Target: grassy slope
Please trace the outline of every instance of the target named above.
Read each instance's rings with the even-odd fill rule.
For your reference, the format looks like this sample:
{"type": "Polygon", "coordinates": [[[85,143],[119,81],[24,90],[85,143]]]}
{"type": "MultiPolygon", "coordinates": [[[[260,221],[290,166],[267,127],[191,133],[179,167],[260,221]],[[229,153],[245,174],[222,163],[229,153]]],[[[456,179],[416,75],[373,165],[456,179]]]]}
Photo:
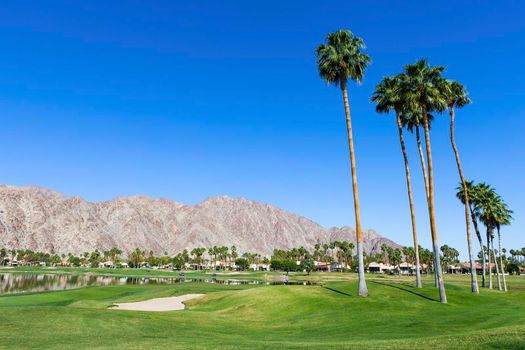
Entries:
{"type": "Polygon", "coordinates": [[[315,274],[309,279],[318,280],[331,280],[320,286],[227,286],[204,284],[156,285],[138,285],[82,288],[76,290],[0,297],[0,348],[116,348],[121,349],[160,348],[229,348],[233,349],[256,348],[415,348],[525,348],[525,279],[521,277],[510,278],[511,291],[507,294],[485,290],[478,297],[468,293],[468,280],[464,277],[447,277],[448,306],[436,302],[437,292],[431,285],[432,279],[425,279],[426,284],[423,290],[415,290],[410,281],[400,278],[377,278],[369,281],[370,297],[366,299],[355,297],[356,285],[353,275],[315,274]],[[114,302],[146,299],[153,297],[204,292],[209,294],[202,299],[189,302],[190,311],[155,313],[106,310],[114,302]]]}

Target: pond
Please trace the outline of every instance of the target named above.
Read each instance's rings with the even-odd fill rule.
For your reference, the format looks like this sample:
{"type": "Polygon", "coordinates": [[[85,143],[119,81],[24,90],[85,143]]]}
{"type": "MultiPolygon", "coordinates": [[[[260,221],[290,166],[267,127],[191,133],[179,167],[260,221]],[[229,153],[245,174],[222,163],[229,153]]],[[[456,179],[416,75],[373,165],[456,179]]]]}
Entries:
{"type": "Polygon", "coordinates": [[[7,294],[52,291],[57,291],[92,286],[127,285],[154,284],[195,283],[210,283],[230,285],[242,285],[246,284],[253,285],[311,285],[314,283],[306,282],[284,282],[249,280],[219,279],[213,278],[207,279],[198,279],[186,278],[182,276],[169,278],[163,277],[132,277],[110,276],[79,275],[69,274],[30,274],[8,273],[0,273],[0,295],[7,294]]]}

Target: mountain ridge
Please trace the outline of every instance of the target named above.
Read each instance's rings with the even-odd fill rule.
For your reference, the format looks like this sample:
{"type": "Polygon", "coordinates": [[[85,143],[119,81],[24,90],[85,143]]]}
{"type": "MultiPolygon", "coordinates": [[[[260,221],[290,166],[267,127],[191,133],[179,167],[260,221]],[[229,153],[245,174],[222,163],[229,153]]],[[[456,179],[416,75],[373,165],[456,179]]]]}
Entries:
{"type": "MultiPolygon", "coordinates": [[[[236,245],[240,252],[250,251],[268,255],[276,248],[285,249],[301,246],[311,249],[317,243],[328,243],[335,240],[355,242],[355,230],[349,226],[325,228],[311,219],[284,210],[275,206],[242,197],[236,198],[225,195],[208,197],[194,206],[163,198],[156,198],[142,195],[124,196],[104,201],[90,202],[78,196],[68,196],[62,193],[37,186],[22,186],[0,185],[0,246],[12,249],[25,248],[35,250],[75,254],[96,249],[105,250],[115,247],[127,252],[137,247],[160,254],[174,254],[186,248],[209,247],[216,245],[236,245]]],[[[370,229],[363,231],[365,252],[377,253],[383,243],[395,247],[401,246],[370,229]]]]}

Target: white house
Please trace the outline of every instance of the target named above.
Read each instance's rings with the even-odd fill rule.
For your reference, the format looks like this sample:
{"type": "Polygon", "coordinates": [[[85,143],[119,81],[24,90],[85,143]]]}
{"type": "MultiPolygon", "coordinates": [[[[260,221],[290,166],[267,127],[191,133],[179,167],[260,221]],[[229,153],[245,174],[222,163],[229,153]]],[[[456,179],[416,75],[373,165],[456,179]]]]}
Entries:
{"type": "Polygon", "coordinates": [[[270,271],[270,264],[262,263],[253,263],[249,265],[249,269],[253,270],[254,271],[270,271]]]}
{"type": "Polygon", "coordinates": [[[368,271],[371,273],[383,273],[390,272],[394,270],[394,268],[392,265],[388,264],[373,262],[371,262],[368,266],[368,271]]]}
{"type": "Polygon", "coordinates": [[[113,268],[114,266],[114,265],[113,261],[108,261],[104,262],[101,262],[98,264],[99,268],[113,268]]]}

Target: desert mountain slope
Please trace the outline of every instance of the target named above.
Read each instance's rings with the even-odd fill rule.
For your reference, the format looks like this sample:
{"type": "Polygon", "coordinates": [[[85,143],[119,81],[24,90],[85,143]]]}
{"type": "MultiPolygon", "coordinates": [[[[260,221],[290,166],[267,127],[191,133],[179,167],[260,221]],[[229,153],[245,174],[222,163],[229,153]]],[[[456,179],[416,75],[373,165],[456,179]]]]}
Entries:
{"type": "MultiPolygon", "coordinates": [[[[69,197],[57,192],[33,186],[22,187],[0,186],[0,247],[12,248],[26,248],[39,251],[70,252],[75,254],[96,249],[106,250],[116,246],[127,253],[137,247],[160,254],[174,254],[186,248],[236,245],[241,252],[249,251],[269,255],[274,248],[289,248],[303,246],[312,249],[315,244],[346,240],[355,243],[354,230],[348,227],[327,229],[308,219],[285,211],[273,206],[242,198],[237,199],[226,196],[211,197],[196,205],[191,206],[164,199],[155,199],[144,196],[123,197],[103,202],[89,202],[77,197],[69,197]]],[[[371,229],[364,232],[365,252],[377,252],[382,242],[398,248],[396,243],[381,236],[371,229]]]]}

